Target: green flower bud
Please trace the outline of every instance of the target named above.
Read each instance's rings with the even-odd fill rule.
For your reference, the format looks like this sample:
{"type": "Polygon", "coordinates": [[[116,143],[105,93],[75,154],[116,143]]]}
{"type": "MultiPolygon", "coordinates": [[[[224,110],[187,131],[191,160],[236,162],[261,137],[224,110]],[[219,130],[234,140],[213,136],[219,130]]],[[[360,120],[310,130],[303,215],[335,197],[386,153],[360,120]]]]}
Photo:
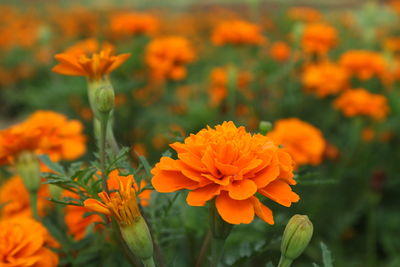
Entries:
{"type": "Polygon", "coordinates": [[[281,251],[282,257],[288,260],[292,261],[300,256],[308,245],[311,239],[313,232],[313,224],[306,215],[294,215],[289,221],[284,231],[281,246],[281,251]]]}
{"type": "Polygon", "coordinates": [[[90,104],[96,118],[102,120],[106,115],[107,117],[112,110],[114,108],[115,98],[114,90],[109,80],[97,80],[89,82],[89,98],[90,104]]]}
{"type": "Polygon", "coordinates": [[[40,169],[39,162],[37,157],[34,153],[29,151],[21,152],[17,157],[16,162],[16,168],[18,173],[23,181],[25,186],[29,192],[37,192],[40,186],[40,169]]]}
{"type": "Polygon", "coordinates": [[[272,123],[268,121],[261,121],[259,124],[259,130],[262,135],[266,135],[272,128],[272,123]]]}

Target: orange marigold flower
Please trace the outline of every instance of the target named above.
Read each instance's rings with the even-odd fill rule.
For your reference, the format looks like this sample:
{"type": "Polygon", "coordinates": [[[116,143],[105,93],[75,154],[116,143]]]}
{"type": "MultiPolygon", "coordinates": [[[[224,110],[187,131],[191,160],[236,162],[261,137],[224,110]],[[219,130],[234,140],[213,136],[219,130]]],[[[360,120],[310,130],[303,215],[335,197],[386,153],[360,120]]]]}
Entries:
{"type": "Polygon", "coordinates": [[[125,12],[120,13],[112,14],[110,18],[110,30],[113,35],[122,36],[127,36],[139,34],[143,34],[150,35],[155,34],[159,27],[159,22],[156,17],[155,17],[150,14],[143,13],[125,12]]]}
{"type": "Polygon", "coordinates": [[[178,153],[178,161],[167,157],[162,157],[160,161],[151,171],[153,175],[152,184],[157,191],[163,193],[186,189],[190,190],[186,200],[190,206],[204,206],[206,202],[215,198],[216,208],[221,217],[227,222],[232,224],[251,223],[255,214],[269,224],[274,224],[272,212],[268,207],[264,206],[255,195],[257,192],[282,205],[289,207],[291,203],[299,201],[299,196],[293,192],[290,186],[297,183],[293,178],[293,162],[289,154],[280,149],[267,137],[260,134],[253,135],[247,132],[244,127],[236,127],[233,122],[226,122],[213,128],[209,127],[187,137],[183,143],[176,142],[170,145],[178,153]]]}
{"type": "Polygon", "coordinates": [[[126,54],[114,55],[114,48],[111,44],[105,43],[101,46],[95,39],[86,39],[86,40],[79,42],[62,53],[55,55],[55,57],[60,63],[51,70],[62,75],[85,76],[92,80],[99,80],[105,78],[110,73],[121,65],[131,54],[126,54]]]}
{"type": "Polygon", "coordinates": [[[378,53],[373,51],[361,50],[350,50],[341,55],[339,63],[342,66],[351,74],[362,80],[367,80],[371,78],[375,75],[381,77],[385,72],[387,68],[386,63],[383,57],[378,53]]]}
{"type": "Polygon", "coordinates": [[[4,219],[0,220],[0,266],[15,266],[34,267],[38,266],[43,267],[54,267],[58,265],[58,255],[48,248],[51,247],[57,247],[58,243],[52,238],[46,228],[38,222],[26,217],[18,217],[20,218],[4,219]]]}
{"type": "Polygon", "coordinates": [[[400,50],[400,37],[390,37],[385,40],[384,39],[383,45],[384,49],[388,51],[395,52],[399,52],[400,50]]]}
{"type": "MultiPolygon", "coordinates": [[[[32,212],[30,202],[29,193],[24,184],[22,180],[19,176],[14,176],[7,180],[0,188],[0,206],[2,206],[0,213],[2,218],[21,217],[21,216],[28,217],[32,217],[32,212]]],[[[49,194],[47,185],[41,185],[38,194],[37,204],[38,208],[39,215],[43,216],[45,212],[45,208],[49,206],[50,202],[45,198],[49,197],[49,194]]]]}
{"type": "Polygon", "coordinates": [[[331,95],[336,94],[341,91],[347,88],[348,80],[348,73],[344,68],[339,65],[333,63],[327,62],[323,62],[315,64],[306,66],[306,67],[302,75],[302,81],[306,91],[315,93],[318,97],[322,98],[331,95]]]}
{"type": "MultiPolygon", "coordinates": [[[[85,208],[110,216],[114,216],[120,225],[126,226],[132,224],[140,215],[136,197],[136,191],[138,191],[138,187],[134,179],[133,175],[121,176],[118,174],[118,170],[115,170],[110,173],[107,183],[111,193],[109,194],[103,191],[98,194],[101,200],[101,201],[91,198],[84,201],[85,208]]],[[[149,203],[151,190],[143,190],[139,196],[141,199],[141,204],[146,207],[149,203]]],[[[143,181],[140,186],[146,186],[145,182],[143,181]]]]}
{"type": "Polygon", "coordinates": [[[273,43],[270,49],[270,54],[273,59],[277,61],[282,62],[287,61],[290,57],[291,53],[291,49],[287,43],[282,41],[278,41],[273,43]]]}
{"type": "Polygon", "coordinates": [[[371,117],[376,120],[380,120],[385,119],[389,111],[389,108],[386,97],[382,95],[370,93],[366,90],[361,88],[346,91],[343,93],[335,100],[334,105],[335,108],[340,110],[348,117],[352,117],[358,115],[365,115],[371,117]]]}
{"type": "Polygon", "coordinates": [[[237,45],[249,44],[252,45],[258,45],[262,44],[266,42],[266,38],[262,34],[260,26],[246,21],[238,20],[231,20],[229,21],[224,21],[217,25],[213,32],[211,37],[213,44],[218,45],[232,44],[237,45]]]}
{"type": "Polygon", "coordinates": [[[21,123],[0,131],[0,164],[7,164],[13,161],[15,157],[24,151],[32,151],[38,154],[48,154],[55,161],[62,159],[70,160],[75,159],[84,154],[86,149],[85,144],[85,138],[82,134],[83,126],[78,120],[68,120],[64,115],[50,111],[37,111],[21,123]]]}
{"type": "MultiPolygon", "coordinates": [[[[228,95],[228,72],[226,68],[218,67],[220,68],[214,68],[211,73],[211,85],[209,90],[210,100],[210,106],[218,106],[228,95]]],[[[251,91],[247,90],[246,89],[252,79],[252,74],[246,71],[242,71],[237,73],[237,79],[236,86],[244,96],[248,99],[252,99],[253,95],[251,91]]]]}
{"type": "Polygon", "coordinates": [[[290,19],[295,20],[311,23],[320,21],[322,17],[321,13],[317,10],[313,8],[307,7],[293,7],[288,10],[288,15],[290,19]]]}
{"type": "Polygon", "coordinates": [[[276,121],[274,129],[266,135],[271,138],[275,143],[283,146],[285,150],[292,156],[297,165],[301,165],[308,164],[317,165],[321,163],[326,143],[322,133],[319,129],[308,123],[296,118],[289,118],[276,121]]]}
{"type": "Polygon", "coordinates": [[[301,44],[305,52],[310,53],[322,54],[326,54],[330,49],[336,45],[338,40],[337,36],[337,32],[335,28],[329,25],[320,23],[312,23],[314,24],[309,24],[305,27],[302,38],[301,44]]]}
{"type": "Polygon", "coordinates": [[[176,36],[170,36],[166,37],[162,37],[152,40],[148,45],[146,49],[146,62],[151,70],[153,78],[157,80],[169,79],[176,80],[181,80],[185,78],[187,74],[187,71],[185,65],[194,61],[195,57],[195,54],[188,40],[182,37],[176,36]]]}

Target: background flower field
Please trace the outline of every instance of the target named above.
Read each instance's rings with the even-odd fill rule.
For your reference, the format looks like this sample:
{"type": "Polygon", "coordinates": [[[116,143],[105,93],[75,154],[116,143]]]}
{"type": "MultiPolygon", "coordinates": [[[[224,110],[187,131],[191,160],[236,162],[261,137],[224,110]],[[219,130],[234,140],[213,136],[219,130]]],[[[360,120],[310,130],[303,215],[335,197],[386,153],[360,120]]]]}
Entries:
{"type": "MultiPolygon", "coordinates": [[[[254,134],[250,142],[258,142],[256,132],[265,135],[294,160],[294,181],[288,200],[271,196],[260,200],[273,211],[274,225],[260,215],[249,223],[236,224],[220,214],[224,220],[235,225],[226,242],[220,266],[278,266],[282,234],[289,219],[295,214],[306,214],[313,223],[314,231],[310,244],[292,266],[400,266],[399,166],[400,156],[397,152],[400,136],[400,1],[365,1],[331,4],[319,1],[299,6],[295,2],[261,1],[224,2],[128,3],[124,1],[105,1],[97,2],[7,1],[0,5],[0,101],[0,156],[0,226],[0,259],[0,264],[9,256],[2,244],[10,219],[24,218],[20,225],[34,225],[39,239],[45,244],[37,253],[44,261],[6,266],[130,266],[105,216],[97,209],[85,210],[86,202],[101,191],[101,184],[89,179],[102,170],[93,121],[97,115],[89,103],[87,87],[103,74],[109,77],[116,96],[111,122],[119,152],[107,159],[109,164],[125,172],[110,171],[108,182],[111,192],[122,189],[121,176],[133,179],[141,212],[148,223],[153,240],[156,266],[209,266],[206,246],[209,235],[208,210],[189,203],[187,190],[176,191],[159,182],[163,156],[181,160],[182,147],[171,145],[203,130],[230,121],[254,134]],[[31,210],[28,190],[17,173],[21,175],[17,138],[40,128],[49,139],[33,152],[40,156],[43,181],[38,192],[37,206],[42,225],[31,221],[36,211],[31,210]],[[75,53],[82,50],[109,53],[100,55],[111,62],[108,66],[97,64],[100,73],[91,73],[81,58],[75,62],[75,53]],[[58,185],[58,191],[47,184],[58,185]]],[[[200,153],[203,143],[194,138],[192,149],[200,153]]],[[[33,143],[26,139],[23,145],[29,150],[33,143]]]]}

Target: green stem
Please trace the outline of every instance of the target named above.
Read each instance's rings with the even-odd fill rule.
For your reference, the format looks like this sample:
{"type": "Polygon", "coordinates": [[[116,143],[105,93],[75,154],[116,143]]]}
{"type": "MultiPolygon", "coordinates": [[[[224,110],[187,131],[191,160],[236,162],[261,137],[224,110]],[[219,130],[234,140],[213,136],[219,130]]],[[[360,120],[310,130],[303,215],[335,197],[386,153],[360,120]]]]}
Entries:
{"type": "Polygon", "coordinates": [[[211,242],[211,267],[217,267],[222,257],[224,248],[225,239],[223,239],[213,238],[211,242]]]}
{"type": "Polygon", "coordinates": [[[279,267],[290,267],[293,261],[282,256],[281,256],[278,266],[279,267]]]}
{"type": "Polygon", "coordinates": [[[106,147],[107,127],[108,118],[109,117],[105,116],[100,120],[100,145],[99,149],[100,157],[100,166],[102,175],[103,187],[104,190],[108,195],[109,193],[107,182],[106,160],[106,147]]]}
{"type": "Polygon", "coordinates": [[[30,207],[31,205],[32,214],[33,218],[39,221],[40,219],[37,206],[37,191],[31,191],[29,195],[30,195],[30,207]]]}
{"type": "Polygon", "coordinates": [[[210,245],[210,242],[212,234],[211,230],[209,230],[206,235],[203,241],[199,255],[197,259],[196,264],[195,266],[198,267],[202,266],[203,261],[207,251],[210,245]]]}
{"type": "Polygon", "coordinates": [[[150,257],[150,258],[143,260],[142,261],[143,265],[146,267],[155,267],[155,263],[154,262],[153,257],[150,257]]]}
{"type": "Polygon", "coordinates": [[[376,266],[376,254],[377,232],[377,214],[376,209],[379,199],[379,195],[373,192],[372,191],[369,195],[369,202],[368,213],[367,226],[368,230],[366,246],[367,246],[367,266],[376,266]]]}

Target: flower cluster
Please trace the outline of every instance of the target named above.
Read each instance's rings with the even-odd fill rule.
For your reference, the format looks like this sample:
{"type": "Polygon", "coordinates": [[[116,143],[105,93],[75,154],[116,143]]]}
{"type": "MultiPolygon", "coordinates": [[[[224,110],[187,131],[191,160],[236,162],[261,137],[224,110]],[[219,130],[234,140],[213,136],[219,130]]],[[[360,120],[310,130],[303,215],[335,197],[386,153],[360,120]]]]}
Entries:
{"type": "Polygon", "coordinates": [[[223,45],[227,44],[240,45],[259,45],[265,43],[266,39],[262,35],[260,27],[257,25],[246,21],[238,20],[234,20],[230,21],[224,21],[217,25],[213,32],[211,37],[212,41],[216,45],[223,45]]]}
{"type": "Polygon", "coordinates": [[[379,77],[383,75],[387,68],[386,62],[382,56],[378,53],[373,51],[361,50],[350,50],[342,54],[340,58],[339,64],[345,68],[350,74],[362,80],[367,80],[375,76],[379,77]]]}
{"type": "Polygon", "coordinates": [[[309,24],[305,27],[302,38],[301,44],[305,52],[310,53],[325,54],[332,48],[336,45],[338,41],[337,32],[335,28],[329,25],[320,23],[312,23],[314,24],[309,24]]]}

